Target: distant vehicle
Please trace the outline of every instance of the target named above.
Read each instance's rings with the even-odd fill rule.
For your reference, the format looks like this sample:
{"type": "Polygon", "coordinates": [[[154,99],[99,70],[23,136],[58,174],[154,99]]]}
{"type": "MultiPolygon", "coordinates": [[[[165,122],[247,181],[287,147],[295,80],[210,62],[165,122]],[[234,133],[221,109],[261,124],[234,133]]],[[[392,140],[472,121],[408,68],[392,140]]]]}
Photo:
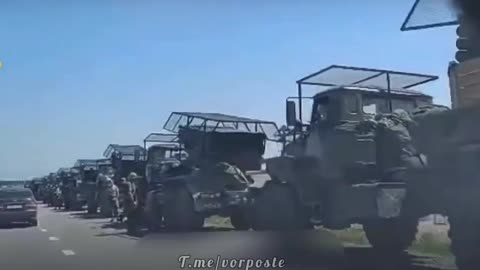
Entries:
{"type": "Polygon", "coordinates": [[[26,188],[5,188],[0,190],[0,225],[9,225],[13,223],[27,223],[33,226],[38,226],[37,213],[37,203],[31,190],[26,188]]]}

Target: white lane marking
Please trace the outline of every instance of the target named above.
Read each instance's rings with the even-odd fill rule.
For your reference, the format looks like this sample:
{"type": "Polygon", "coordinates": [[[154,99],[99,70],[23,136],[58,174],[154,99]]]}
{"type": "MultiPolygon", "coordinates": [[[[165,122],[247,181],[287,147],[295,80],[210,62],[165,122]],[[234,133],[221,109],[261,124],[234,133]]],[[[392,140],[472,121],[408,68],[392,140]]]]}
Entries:
{"type": "Polygon", "coordinates": [[[40,231],[43,232],[47,232],[47,229],[41,228],[40,227],[40,231]]]}
{"type": "Polygon", "coordinates": [[[52,241],[57,241],[60,239],[56,237],[49,237],[49,240],[52,241]]]}
{"type": "Polygon", "coordinates": [[[66,256],[70,256],[75,255],[75,252],[72,250],[62,250],[62,253],[66,256]]]}

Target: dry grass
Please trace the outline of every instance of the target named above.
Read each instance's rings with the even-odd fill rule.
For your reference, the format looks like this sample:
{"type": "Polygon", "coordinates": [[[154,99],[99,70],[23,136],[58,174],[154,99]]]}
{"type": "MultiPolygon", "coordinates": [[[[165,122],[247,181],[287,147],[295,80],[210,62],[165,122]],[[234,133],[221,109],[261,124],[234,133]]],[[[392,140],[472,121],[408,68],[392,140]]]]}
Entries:
{"type": "Polygon", "coordinates": [[[211,225],[216,227],[225,228],[233,228],[230,221],[230,218],[228,217],[213,216],[208,218],[205,221],[206,224],[211,225]]]}

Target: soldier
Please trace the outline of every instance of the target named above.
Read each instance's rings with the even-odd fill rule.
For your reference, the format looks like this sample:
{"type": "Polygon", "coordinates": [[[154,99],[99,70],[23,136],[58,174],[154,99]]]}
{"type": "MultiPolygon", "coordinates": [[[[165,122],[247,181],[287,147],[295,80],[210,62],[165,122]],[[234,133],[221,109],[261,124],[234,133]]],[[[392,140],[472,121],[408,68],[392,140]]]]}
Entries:
{"type": "Polygon", "coordinates": [[[118,202],[119,196],[119,191],[118,187],[114,184],[113,180],[109,178],[107,178],[107,192],[109,205],[111,208],[111,221],[113,222],[118,217],[119,201],[118,202]]]}
{"type": "Polygon", "coordinates": [[[132,209],[126,213],[127,219],[127,227],[128,233],[132,234],[136,233],[139,226],[142,222],[143,218],[145,204],[147,189],[146,184],[144,178],[137,175],[137,174],[133,172],[128,175],[128,181],[133,184],[133,189],[136,200],[134,202],[132,209]]]}
{"type": "Polygon", "coordinates": [[[120,204],[122,208],[122,213],[119,217],[119,222],[123,222],[124,217],[129,215],[128,214],[135,208],[135,202],[133,193],[134,193],[133,187],[131,182],[127,181],[127,179],[123,177],[122,177],[118,185],[119,193],[120,197],[119,195],[120,204]]]}
{"type": "Polygon", "coordinates": [[[62,192],[59,186],[57,185],[55,189],[54,196],[54,208],[57,209],[61,209],[63,203],[62,202],[62,192]]]}

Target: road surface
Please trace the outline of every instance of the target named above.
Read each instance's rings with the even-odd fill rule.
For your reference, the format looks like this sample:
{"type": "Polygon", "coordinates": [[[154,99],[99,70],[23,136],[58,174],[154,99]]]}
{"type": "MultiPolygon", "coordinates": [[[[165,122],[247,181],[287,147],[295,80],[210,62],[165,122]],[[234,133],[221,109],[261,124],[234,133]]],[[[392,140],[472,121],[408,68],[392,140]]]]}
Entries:
{"type": "MultiPolygon", "coordinates": [[[[354,270],[395,269],[431,270],[452,268],[442,267],[429,258],[418,257],[407,255],[401,258],[378,258],[369,247],[342,247],[333,236],[326,232],[318,232],[299,235],[279,235],[255,232],[237,232],[208,228],[203,232],[185,234],[165,233],[148,234],[136,237],[128,236],[120,224],[113,224],[107,219],[89,216],[81,212],[67,212],[51,209],[41,206],[39,210],[39,227],[0,228],[0,257],[2,269],[60,269],[64,270],[109,269],[131,269],[141,270],[156,269],[181,269],[179,257],[186,256],[185,269],[191,269],[195,266],[203,266],[199,263],[204,261],[193,261],[193,258],[212,259],[215,263],[209,268],[207,263],[203,269],[216,269],[216,262],[222,261],[246,259],[242,267],[222,268],[220,263],[218,269],[244,269],[249,259],[277,260],[277,268],[268,267],[268,269],[310,269],[321,270],[350,269],[354,270]],[[284,267],[280,268],[278,260],[284,260],[284,267]]],[[[253,266],[249,269],[266,269],[253,266]]]]}

